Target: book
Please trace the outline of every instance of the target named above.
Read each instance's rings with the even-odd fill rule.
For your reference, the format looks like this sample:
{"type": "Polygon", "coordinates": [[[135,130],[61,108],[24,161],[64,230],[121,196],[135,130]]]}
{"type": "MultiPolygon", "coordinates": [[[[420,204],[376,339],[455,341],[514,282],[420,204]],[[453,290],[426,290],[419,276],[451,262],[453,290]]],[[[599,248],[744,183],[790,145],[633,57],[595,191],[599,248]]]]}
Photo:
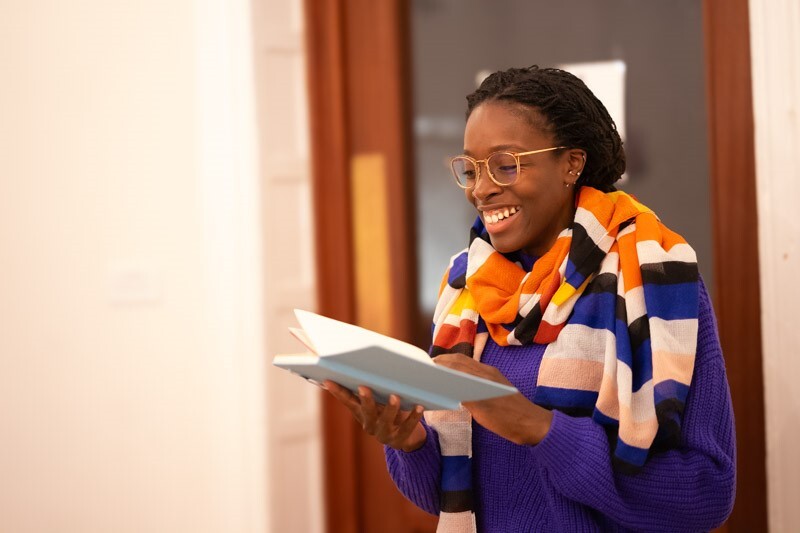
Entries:
{"type": "Polygon", "coordinates": [[[370,388],[377,402],[385,404],[390,394],[397,394],[401,399],[401,409],[410,410],[418,404],[429,410],[456,410],[463,401],[474,401],[504,396],[519,392],[514,387],[436,365],[425,351],[408,343],[353,325],[303,310],[294,310],[301,328],[290,328],[290,332],[308,349],[307,353],[276,355],[273,359],[273,365],[296,374],[317,385],[329,379],[357,394],[357,387],[362,385],[370,388]]]}

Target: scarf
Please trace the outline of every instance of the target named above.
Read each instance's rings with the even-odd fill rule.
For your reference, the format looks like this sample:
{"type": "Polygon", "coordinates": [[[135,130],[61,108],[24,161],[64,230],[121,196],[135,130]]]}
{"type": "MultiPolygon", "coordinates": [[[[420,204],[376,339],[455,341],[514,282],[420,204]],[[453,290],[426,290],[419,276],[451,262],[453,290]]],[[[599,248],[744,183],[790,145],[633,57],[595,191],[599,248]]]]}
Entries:
{"type": "MultiPolygon", "coordinates": [[[[676,447],[680,441],[681,419],[693,372],[698,328],[698,274],[695,252],[682,237],[666,228],[651,210],[624,192],[604,193],[589,186],[579,189],[573,225],[560,233],[554,245],[526,272],[512,254],[501,254],[493,248],[480,216],[472,227],[469,247],[452,258],[443,280],[434,316],[431,356],[455,351],[479,359],[489,335],[499,346],[546,344],[533,401],[538,405],[574,416],[590,416],[607,431],[615,469],[634,474],[654,452],[676,447]]],[[[426,411],[426,421],[438,432],[442,458],[440,533],[476,531],[471,488],[471,417],[465,408],[455,411],[426,411]]]]}

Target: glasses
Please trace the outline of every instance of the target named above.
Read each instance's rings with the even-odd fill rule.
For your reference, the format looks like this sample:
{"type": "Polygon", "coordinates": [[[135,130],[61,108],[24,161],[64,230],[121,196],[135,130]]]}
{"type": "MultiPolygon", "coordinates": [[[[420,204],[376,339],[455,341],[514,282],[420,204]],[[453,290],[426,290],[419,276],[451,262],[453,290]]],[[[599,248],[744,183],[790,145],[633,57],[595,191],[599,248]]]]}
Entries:
{"type": "Polygon", "coordinates": [[[480,176],[480,163],[485,163],[489,178],[498,186],[505,187],[515,184],[520,172],[520,157],[567,148],[562,146],[518,153],[501,151],[493,153],[483,160],[476,160],[468,156],[456,156],[451,159],[450,166],[458,186],[464,189],[474,188],[480,176]]]}

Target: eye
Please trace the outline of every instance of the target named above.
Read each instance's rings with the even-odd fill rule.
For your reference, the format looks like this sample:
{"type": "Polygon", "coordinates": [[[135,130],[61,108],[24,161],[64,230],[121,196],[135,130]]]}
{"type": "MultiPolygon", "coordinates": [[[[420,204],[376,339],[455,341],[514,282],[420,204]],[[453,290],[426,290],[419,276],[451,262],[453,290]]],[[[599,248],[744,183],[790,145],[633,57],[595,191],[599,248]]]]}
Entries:
{"type": "Polygon", "coordinates": [[[498,167],[497,166],[497,171],[500,172],[507,174],[512,174],[516,173],[517,169],[516,165],[503,165],[498,167]]]}

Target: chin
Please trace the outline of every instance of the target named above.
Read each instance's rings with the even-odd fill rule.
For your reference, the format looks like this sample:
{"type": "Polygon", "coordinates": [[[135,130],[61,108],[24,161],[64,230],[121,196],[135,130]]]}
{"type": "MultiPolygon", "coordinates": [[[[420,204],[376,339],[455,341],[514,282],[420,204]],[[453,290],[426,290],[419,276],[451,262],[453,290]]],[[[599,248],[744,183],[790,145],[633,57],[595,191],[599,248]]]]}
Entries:
{"type": "Polygon", "coordinates": [[[521,249],[521,245],[512,243],[509,243],[506,239],[496,240],[490,236],[490,241],[492,245],[497,252],[505,254],[517,251],[521,249]]]}

